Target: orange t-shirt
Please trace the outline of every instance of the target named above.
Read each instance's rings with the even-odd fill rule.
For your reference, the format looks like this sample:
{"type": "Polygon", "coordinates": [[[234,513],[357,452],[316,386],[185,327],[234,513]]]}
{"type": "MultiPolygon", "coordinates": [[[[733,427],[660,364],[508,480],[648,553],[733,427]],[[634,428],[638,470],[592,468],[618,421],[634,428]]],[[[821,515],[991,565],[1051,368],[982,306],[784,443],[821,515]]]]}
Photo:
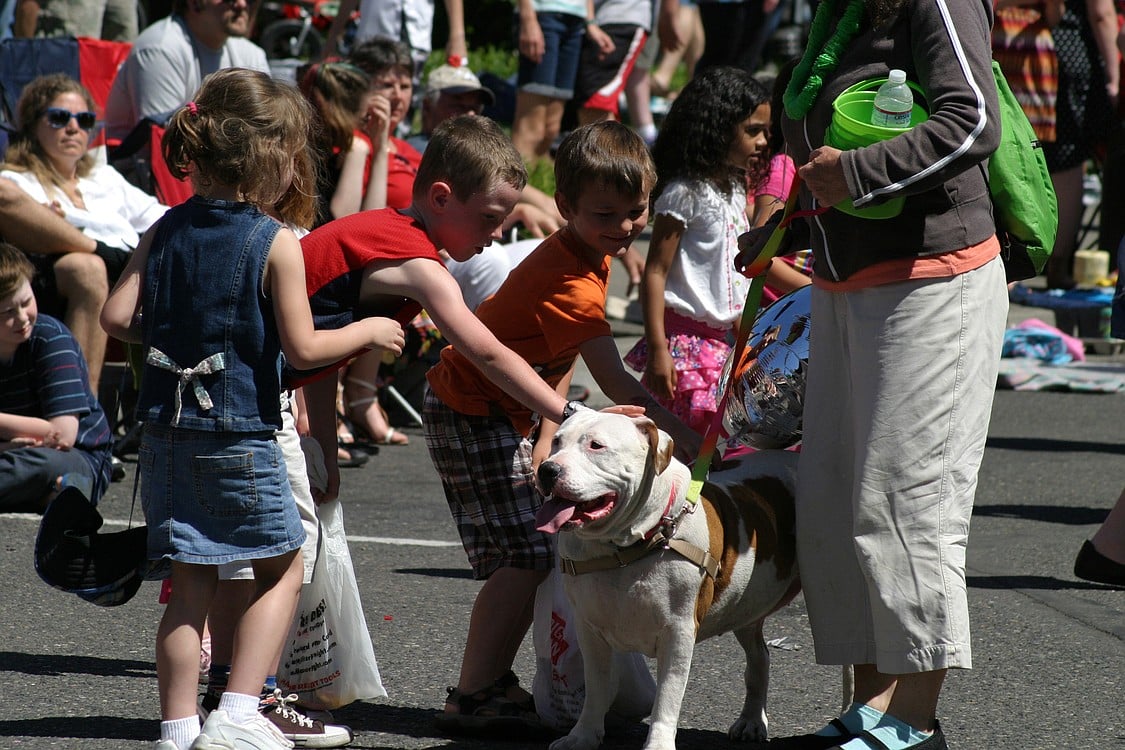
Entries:
{"type": "MultiPolygon", "coordinates": [[[[611,260],[606,256],[596,268],[585,261],[567,230],[563,229],[553,234],[512,271],[500,289],[477,308],[477,315],[501,342],[525,359],[549,385],[556,386],[574,363],[581,344],[594,338],[613,335],[604,314],[611,260]]],[[[479,416],[507,416],[521,434],[527,435],[533,424],[532,412],[491,381],[461,353],[450,346],[442,350],[440,362],[430,370],[427,377],[434,394],[451,408],[463,414],[479,416]]]]}
{"type": "Polygon", "coordinates": [[[844,281],[831,281],[815,275],[814,267],[813,283],[819,288],[835,292],[850,292],[881,285],[916,279],[933,278],[949,278],[984,266],[1000,253],[998,238],[994,235],[984,242],[955,251],[936,255],[891,259],[863,268],[844,281]]]}

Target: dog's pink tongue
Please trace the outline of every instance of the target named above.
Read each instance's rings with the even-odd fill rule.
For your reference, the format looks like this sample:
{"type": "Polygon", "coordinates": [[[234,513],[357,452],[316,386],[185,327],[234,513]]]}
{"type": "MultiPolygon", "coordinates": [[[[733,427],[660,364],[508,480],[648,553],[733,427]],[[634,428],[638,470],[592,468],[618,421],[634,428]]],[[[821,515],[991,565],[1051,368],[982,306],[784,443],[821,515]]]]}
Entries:
{"type": "Polygon", "coordinates": [[[573,504],[551,498],[545,501],[536,515],[537,529],[546,533],[557,533],[575,513],[577,507],[573,504]]]}

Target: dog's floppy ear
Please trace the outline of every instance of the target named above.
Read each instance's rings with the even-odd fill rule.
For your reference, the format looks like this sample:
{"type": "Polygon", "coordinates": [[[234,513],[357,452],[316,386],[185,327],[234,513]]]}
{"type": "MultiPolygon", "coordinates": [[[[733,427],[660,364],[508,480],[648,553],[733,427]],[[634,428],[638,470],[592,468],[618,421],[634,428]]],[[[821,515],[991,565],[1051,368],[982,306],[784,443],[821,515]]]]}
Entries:
{"type": "Polygon", "coordinates": [[[673,455],[674,445],[671,437],[661,431],[651,419],[646,417],[639,417],[634,420],[639,430],[645,434],[649,445],[649,452],[653,462],[655,473],[660,474],[668,467],[673,455]]]}

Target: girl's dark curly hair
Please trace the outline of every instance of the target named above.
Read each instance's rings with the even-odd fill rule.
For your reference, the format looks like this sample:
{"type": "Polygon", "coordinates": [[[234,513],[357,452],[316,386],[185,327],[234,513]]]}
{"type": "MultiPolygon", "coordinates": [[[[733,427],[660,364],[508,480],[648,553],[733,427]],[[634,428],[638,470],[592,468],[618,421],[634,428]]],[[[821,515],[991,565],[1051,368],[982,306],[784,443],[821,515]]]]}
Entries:
{"type": "MultiPolygon", "coordinates": [[[[729,195],[735,184],[747,178],[742,170],[731,167],[726,159],[738,125],[760,106],[770,102],[770,92],[746,71],[731,67],[712,67],[704,70],[687,84],[674,101],[661,127],[652,151],[659,178],[651,196],[654,202],[669,182],[679,179],[709,180],[721,193],[729,195]]],[[[749,177],[752,184],[759,182],[766,170],[768,159],[763,158],[749,177]]]]}

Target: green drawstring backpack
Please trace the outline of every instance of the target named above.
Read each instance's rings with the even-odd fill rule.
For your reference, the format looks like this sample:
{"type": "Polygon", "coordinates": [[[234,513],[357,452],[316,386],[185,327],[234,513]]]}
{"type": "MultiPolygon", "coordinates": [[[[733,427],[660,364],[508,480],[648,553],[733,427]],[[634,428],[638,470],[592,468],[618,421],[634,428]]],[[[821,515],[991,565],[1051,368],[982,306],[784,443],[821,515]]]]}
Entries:
{"type": "Polygon", "coordinates": [[[1042,271],[1053,249],[1058,227],[1058,205],[1043,151],[1031,125],[1011,90],[997,62],[993,60],[992,65],[998,95],[1002,130],[1001,143],[988,161],[987,174],[1001,252],[1009,282],[1032,278],[1042,271]]]}

